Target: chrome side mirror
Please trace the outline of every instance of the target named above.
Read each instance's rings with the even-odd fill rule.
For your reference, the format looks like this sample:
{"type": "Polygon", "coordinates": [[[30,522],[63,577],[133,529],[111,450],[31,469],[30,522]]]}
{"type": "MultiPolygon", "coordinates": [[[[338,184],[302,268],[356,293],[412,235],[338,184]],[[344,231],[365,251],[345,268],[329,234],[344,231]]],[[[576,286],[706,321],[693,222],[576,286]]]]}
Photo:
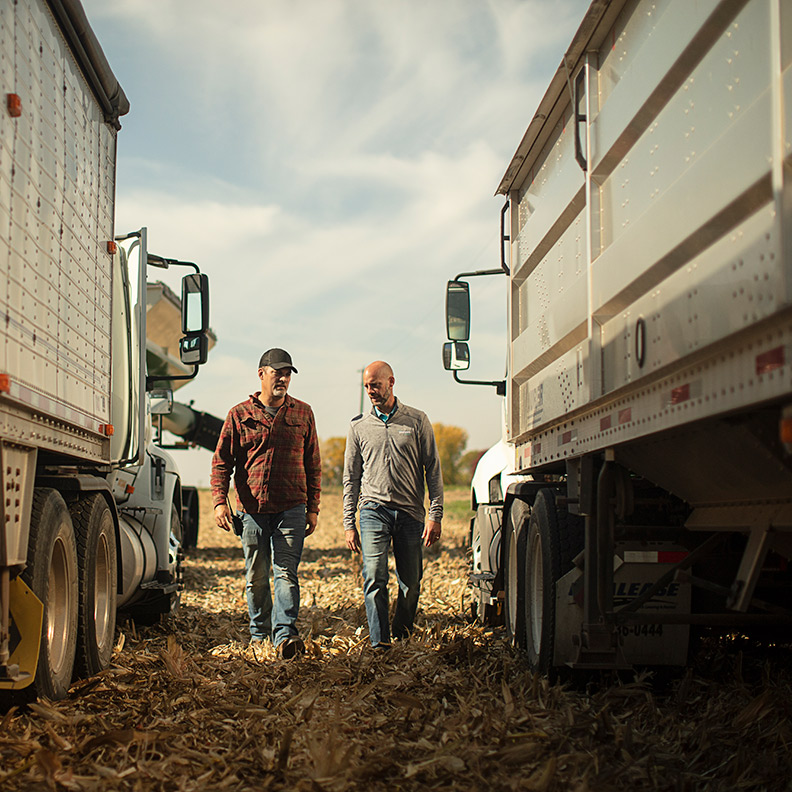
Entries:
{"type": "Polygon", "coordinates": [[[182,280],[182,332],[187,335],[205,332],[209,327],[209,296],[208,277],[202,273],[193,273],[185,276],[182,280]]]}
{"type": "Polygon", "coordinates": [[[470,363],[469,347],[467,343],[462,341],[450,341],[443,344],[443,365],[446,370],[468,370],[470,363]]]}
{"type": "Polygon", "coordinates": [[[468,341],[470,336],[470,307],[469,284],[464,281],[448,281],[446,295],[446,315],[447,337],[450,341],[468,341]]]}
{"type": "Polygon", "coordinates": [[[171,389],[157,389],[149,392],[149,406],[151,415],[169,415],[173,410],[173,393],[171,389]]]}

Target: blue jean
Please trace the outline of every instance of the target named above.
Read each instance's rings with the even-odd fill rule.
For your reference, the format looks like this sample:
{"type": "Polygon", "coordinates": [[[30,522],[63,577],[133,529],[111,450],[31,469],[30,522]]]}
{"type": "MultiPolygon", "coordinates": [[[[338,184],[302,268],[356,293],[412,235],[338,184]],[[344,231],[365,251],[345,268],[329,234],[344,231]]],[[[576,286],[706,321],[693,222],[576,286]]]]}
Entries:
{"type": "Polygon", "coordinates": [[[243,522],[243,532],[241,538],[245,558],[246,578],[246,593],[250,622],[250,638],[259,639],[270,638],[276,646],[292,635],[298,635],[295,623],[298,615],[300,600],[300,592],[297,574],[305,537],[306,521],[306,508],[304,504],[279,513],[267,514],[255,514],[239,513],[243,522]],[[274,576],[273,597],[270,588],[270,567],[274,576]]]}
{"type": "Polygon", "coordinates": [[[422,572],[422,543],[423,523],[398,510],[375,504],[364,504],[360,510],[360,537],[363,563],[364,597],[371,645],[389,644],[391,636],[388,607],[388,550],[392,541],[396,573],[399,587],[392,627],[393,638],[405,638],[412,630],[418,605],[422,572]]]}

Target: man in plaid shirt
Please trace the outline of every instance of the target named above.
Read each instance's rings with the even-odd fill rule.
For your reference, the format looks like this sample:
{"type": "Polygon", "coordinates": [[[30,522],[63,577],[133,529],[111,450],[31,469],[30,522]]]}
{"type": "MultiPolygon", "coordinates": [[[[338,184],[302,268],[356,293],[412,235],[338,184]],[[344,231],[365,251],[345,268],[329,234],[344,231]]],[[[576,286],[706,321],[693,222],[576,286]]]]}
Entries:
{"type": "Polygon", "coordinates": [[[224,423],[212,462],[211,485],[216,524],[228,532],[233,525],[228,500],[229,482],[233,474],[246,570],[246,591],[250,622],[251,644],[271,638],[281,657],[290,658],[305,651],[295,625],[299,608],[299,586],[297,574],[305,537],[313,533],[317,524],[320,497],[321,463],[314,417],[310,406],[287,395],[292,372],[297,373],[286,350],[274,348],[262,354],[258,368],[261,390],[230,410],[224,423]],[[274,583],[272,595],[269,582],[270,566],[273,572],[274,583]]]}

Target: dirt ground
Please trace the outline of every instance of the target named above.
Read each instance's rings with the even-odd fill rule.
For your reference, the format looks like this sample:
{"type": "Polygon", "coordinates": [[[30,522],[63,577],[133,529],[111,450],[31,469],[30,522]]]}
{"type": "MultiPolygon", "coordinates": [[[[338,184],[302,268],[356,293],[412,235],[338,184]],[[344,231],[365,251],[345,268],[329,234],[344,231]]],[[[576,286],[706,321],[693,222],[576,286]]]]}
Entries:
{"type": "Polygon", "coordinates": [[[426,553],[424,587],[416,633],[386,654],[374,654],[368,646],[358,561],[344,547],[339,493],[324,493],[318,532],[308,540],[301,567],[302,605],[299,627],[309,650],[301,660],[281,661],[270,647],[248,647],[242,556],[237,539],[211,525],[208,493],[203,493],[199,547],[185,558],[185,589],[180,610],[157,627],[137,629],[130,623],[120,624],[113,666],[96,677],[76,682],[65,702],[32,704],[28,711],[10,710],[0,718],[0,790],[312,790],[736,790],[792,789],[792,685],[787,648],[759,652],[734,640],[708,641],[691,669],[661,678],[645,673],[554,684],[530,673],[520,655],[507,645],[500,630],[485,630],[470,620],[465,539],[469,524],[464,492],[451,493],[442,543],[426,553]]]}

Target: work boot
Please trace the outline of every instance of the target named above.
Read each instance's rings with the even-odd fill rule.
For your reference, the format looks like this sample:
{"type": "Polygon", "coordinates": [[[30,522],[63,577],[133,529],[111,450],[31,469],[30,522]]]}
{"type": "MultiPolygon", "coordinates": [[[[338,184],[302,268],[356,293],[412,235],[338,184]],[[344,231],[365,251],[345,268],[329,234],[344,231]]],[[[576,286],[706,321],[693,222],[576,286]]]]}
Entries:
{"type": "Polygon", "coordinates": [[[301,655],[305,653],[305,644],[299,636],[290,636],[278,645],[277,650],[279,656],[284,659],[291,659],[298,655],[301,655]]]}

